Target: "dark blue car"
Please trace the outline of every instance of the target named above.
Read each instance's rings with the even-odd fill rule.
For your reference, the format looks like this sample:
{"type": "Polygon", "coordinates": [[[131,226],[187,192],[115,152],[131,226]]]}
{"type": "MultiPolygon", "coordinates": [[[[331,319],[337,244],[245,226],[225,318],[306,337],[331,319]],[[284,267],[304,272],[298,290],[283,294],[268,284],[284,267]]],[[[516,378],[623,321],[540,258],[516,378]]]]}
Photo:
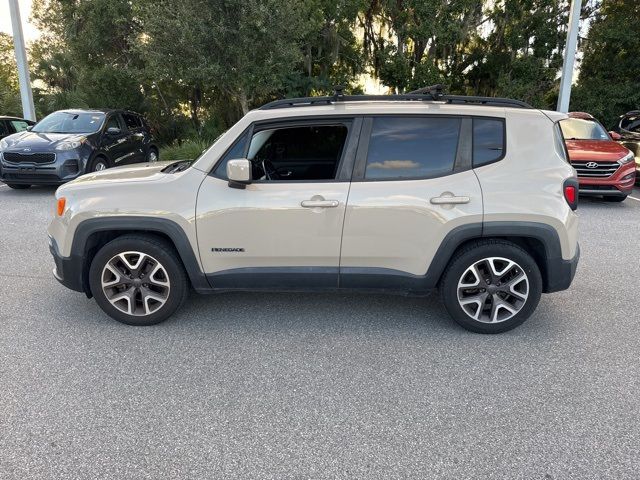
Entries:
{"type": "Polygon", "coordinates": [[[120,110],[63,110],[52,113],[27,130],[7,136],[0,141],[0,180],[13,188],[27,188],[32,185],[56,185],[64,183],[86,173],[127,164],[158,161],[158,149],[153,140],[149,126],[143,117],[136,113],[120,110]]]}

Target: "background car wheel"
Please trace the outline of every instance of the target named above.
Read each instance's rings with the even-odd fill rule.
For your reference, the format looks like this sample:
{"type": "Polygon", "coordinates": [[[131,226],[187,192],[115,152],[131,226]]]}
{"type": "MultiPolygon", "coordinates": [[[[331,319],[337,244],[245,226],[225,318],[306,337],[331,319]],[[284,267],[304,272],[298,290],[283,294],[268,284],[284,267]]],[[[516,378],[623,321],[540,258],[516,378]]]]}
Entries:
{"type": "Polygon", "coordinates": [[[611,202],[622,202],[627,198],[626,194],[625,196],[605,196],[602,198],[606,201],[611,202]]]}
{"type": "Polygon", "coordinates": [[[498,333],[510,330],[521,324],[532,314],[539,302],[542,291],[542,278],[536,262],[525,250],[510,242],[498,240],[485,240],[473,243],[461,250],[451,261],[445,272],[440,285],[442,299],[447,310],[453,319],[464,328],[479,333],[498,333]]]}
{"type": "Polygon", "coordinates": [[[13,184],[9,183],[7,184],[10,188],[19,190],[23,189],[27,189],[31,187],[31,185],[19,184],[13,184]]]}
{"type": "Polygon", "coordinates": [[[95,172],[104,170],[108,168],[109,168],[109,164],[107,160],[103,157],[95,157],[90,163],[88,169],[87,167],[87,172],[95,172]]]}
{"type": "Polygon", "coordinates": [[[131,325],[153,325],[164,321],[178,309],[186,299],[188,292],[188,282],[184,268],[173,246],[159,238],[141,235],[124,235],[110,242],[100,249],[91,263],[89,277],[91,291],[99,306],[111,317],[123,323],[131,325]]]}
{"type": "Polygon", "coordinates": [[[157,162],[159,159],[159,154],[156,148],[152,147],[147,154],[147,162],[157,162]]]}

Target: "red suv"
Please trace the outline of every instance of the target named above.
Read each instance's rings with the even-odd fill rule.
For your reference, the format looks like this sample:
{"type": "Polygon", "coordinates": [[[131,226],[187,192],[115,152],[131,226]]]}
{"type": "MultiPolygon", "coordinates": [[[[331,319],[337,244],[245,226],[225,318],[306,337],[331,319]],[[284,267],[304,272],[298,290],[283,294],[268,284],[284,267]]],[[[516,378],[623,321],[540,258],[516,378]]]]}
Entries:
{"type": "Polygon", "coordinates": [[[581,195],[598,195],[609,201],[622,202],[632,191],[635,179],[634,155],[630,150],[614,141],[611,136],[601,124],[590,114],[582,112],[571,112],[568,119],[562,120],[560,124],[567,148],[572,166],[576,169],[579,181],[579,190],[581,195]]]}

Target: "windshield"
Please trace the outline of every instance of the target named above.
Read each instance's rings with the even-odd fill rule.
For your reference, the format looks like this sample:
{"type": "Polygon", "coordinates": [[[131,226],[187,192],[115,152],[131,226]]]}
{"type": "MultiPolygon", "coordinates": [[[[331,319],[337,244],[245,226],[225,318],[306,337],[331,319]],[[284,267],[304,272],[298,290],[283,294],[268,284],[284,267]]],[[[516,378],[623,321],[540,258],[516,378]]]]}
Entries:
{"type": "Polygon", "coordinates": [[[572,118],[568,118],[560,122],[561,129],[565,140],[611,140],[606,130],[597,121],[572,118]]]}
{"type": "Polygon", "coordinates": [[[33,127],[32,131],[39,133],[76,133],[80,134],[96,132],[101,128],[106,114],[99,112],[67,112],[59,111],[51,114],[44,118],[33,127]]]}

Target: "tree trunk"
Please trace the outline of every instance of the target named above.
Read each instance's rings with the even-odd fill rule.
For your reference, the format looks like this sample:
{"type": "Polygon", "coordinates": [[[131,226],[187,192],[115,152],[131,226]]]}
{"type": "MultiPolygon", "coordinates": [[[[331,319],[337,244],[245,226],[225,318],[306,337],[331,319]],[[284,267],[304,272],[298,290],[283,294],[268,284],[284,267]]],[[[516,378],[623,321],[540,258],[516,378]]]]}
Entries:
{"type": "Polygon", "coordinates": [[[238,94],[238,101],[243,115],[245,115],[249,112],[249,108],[247,96],[245,91],[244,88],[240,88],[238,94]]]}

